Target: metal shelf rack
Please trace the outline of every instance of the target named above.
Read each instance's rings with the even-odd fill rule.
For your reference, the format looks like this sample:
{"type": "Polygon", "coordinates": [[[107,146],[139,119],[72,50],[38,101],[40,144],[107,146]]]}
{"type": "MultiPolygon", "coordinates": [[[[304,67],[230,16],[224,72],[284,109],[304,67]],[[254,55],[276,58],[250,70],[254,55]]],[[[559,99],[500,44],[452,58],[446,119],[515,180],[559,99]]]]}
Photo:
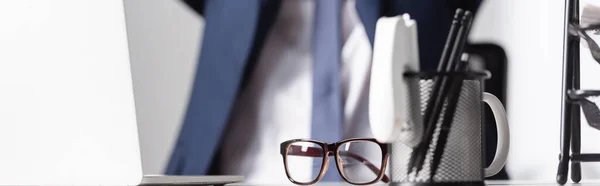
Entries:
{"type": "Polygon", "coordinates": [[[562,83],[561,108],[561,137],[559,162],[556,180],[561,185],[566,183],[568,175],[570,162],[571,176],[571,180],[576,183],[582,180],[580,162],[600,162],[600,154],[581,154],[581,113],[580,106],[578,102],[579,97],[584,96],[596,96],[600,95],[600,91],[590,91],[580,90],[580,38],[576,36],[569,34],[569,24],[572,23],[579,25],[579,0],[565,0],[564,32],[563,49],[562,83]]]}

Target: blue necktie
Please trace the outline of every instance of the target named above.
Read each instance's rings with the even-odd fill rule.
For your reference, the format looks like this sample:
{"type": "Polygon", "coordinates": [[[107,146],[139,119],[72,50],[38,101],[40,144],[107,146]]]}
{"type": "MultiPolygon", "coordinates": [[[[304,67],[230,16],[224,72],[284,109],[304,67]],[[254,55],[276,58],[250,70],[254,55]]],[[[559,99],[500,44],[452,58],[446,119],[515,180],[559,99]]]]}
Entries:
{"type": "MultiPolygon", "coordinates": [[[[340,72],[341,33],[340,28],[340,0],[315,0],[316,7],[314,24],[313,43],[313,55],[314,59],[313,72],[313,99],[312,122],[312,139],[323,141],[331,143],[341,140],[342,110],[342,106],[340,72]]],[[[322,180],[327,181],[341,180],[336,171],[329,171],[322,180]]],[[[332,155],[330,161],[330,169],[335,169],[335,160],[332,155]]]]}

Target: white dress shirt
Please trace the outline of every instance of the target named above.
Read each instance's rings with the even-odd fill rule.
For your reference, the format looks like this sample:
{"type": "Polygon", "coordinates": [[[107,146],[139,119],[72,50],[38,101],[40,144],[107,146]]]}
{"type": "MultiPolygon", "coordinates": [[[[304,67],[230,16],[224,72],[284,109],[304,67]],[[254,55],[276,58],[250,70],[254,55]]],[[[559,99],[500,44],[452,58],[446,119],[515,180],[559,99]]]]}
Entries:
{"type": "MultiPolygon", "coordinates": [[[[248,85],[242,92],[233,110],[230,122],[225,135],[221,158],[220,168],[223,174],[245,175],[247,183],[289,183],[285,173],[282,157],[279,152],[281,142],[291,139],[311,137],[312,83],[312,44],[313,22],[315,5],[314,1],[288,1],[283,1],[274,24],[270,30],[248,85]]],[[[344,114],[343,137],[371,137],[368,119],[367,107],[371,52],[371,47],[364,29],[358,17],[353,0],[343,1],[342,20],[342,33],[344,44],[341,53],[341,80],[344,108],[344,114]]],[[[304,169],[307,174],[311,174],[312,164],[304,164],[293,167],[298,170],[304,169]]],[[[334,167],[330,167],[330,173],[337,173],[334,167]]]]}

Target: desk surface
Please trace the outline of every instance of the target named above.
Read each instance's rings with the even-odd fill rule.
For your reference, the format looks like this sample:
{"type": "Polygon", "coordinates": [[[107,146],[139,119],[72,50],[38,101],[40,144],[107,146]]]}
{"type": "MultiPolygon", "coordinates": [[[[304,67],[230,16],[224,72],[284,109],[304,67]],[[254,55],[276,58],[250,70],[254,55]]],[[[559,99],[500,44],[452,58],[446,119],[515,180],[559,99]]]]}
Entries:
{"type": "MultiPolygon", "coordinates": [[[[560,185],[555,182],[549,181],[486,181],[486,185],[491,186],[503,186],[505,185],[512,186],[558,186],[560,185]]],[[[591,180],[587,181],[583,180],[580,184],[568,183],[563,186],[600,186],[600,180],[591,180]]],[[[321,183],[315,184],[315,186],[350,186],[352,185],[344,182],[325,182],[321,183]]],[[[237,184],[229,184],[227,185],[246,186],[259,186],[257,185],[239,183],[237,184]]],[[[290,183],[286,185],[292,186],[296,186],[294,184],[290,183]]],[[[383,186],[387,184],[376,184],[383,186]]],[[[278,184],[276,185],[280,185],[282,184],[278,184]]]]}

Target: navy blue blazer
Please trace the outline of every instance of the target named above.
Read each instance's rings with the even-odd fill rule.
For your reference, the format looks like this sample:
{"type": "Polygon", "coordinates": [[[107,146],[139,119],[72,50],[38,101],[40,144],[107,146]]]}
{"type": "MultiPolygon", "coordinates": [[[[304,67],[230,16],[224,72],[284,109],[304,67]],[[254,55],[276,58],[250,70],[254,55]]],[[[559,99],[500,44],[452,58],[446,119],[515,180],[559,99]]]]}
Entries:
{"type": "MultiPolygon", "coordinates": [[[[179,136],[167,167],[166,174],[179,175],[195,175],[218,174],[218,172],[208,172],[219,149],[224,131],[227,127],[230,113],[238,95],[244,87],[260,51],[267,32],[272,24],[280,6],[282,0],[185,0],[188,6],[204,17],[205,21],[204,34],[193,87],[186,115],[179,136]]],[[[480,0],[356,0],[356,8],[371,43],[373,42],[376,22],[379,17],[399,15],[403,13],[409,13],[418,23],[419,46],[421,66],[425,69],[434,69],[437,65],[449,28],[455,9],[460,8],[475,10],[480,0]]]]}

